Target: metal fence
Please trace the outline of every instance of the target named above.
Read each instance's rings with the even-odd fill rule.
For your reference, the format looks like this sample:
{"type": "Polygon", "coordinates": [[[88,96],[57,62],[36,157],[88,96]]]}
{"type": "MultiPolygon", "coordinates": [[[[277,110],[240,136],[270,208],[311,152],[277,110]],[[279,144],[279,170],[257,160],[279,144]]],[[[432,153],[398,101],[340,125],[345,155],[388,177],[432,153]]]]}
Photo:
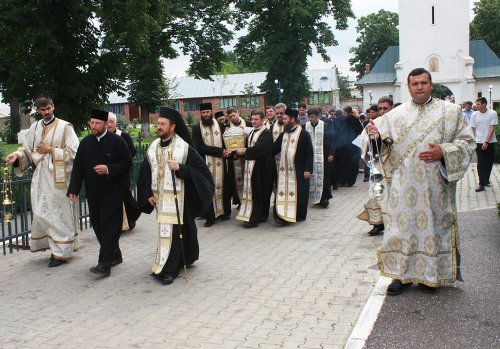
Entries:
{"type": "MultiPolygon", "coordinates": [[[[29,249],[29,236],[31,232],[31,226],[33,215],[31,209],[30,189],[31,187],[31,173],[19,178],[11,174],[11,180],[13,195],[13,199],[16,205],[16,214],[8,224],[1,219],[1,234],[0,241],[2,248],[3,255],[20,250],[29,249]]],[[[136,183],[142,161],[146,150],[148,146],[147,144],[138,144],[136,156],[133,161],[130,176],[130,188],[135,199],[137,192],[136,183]]],[[[80,230],[91,228],[89,210],[87,203],[84,187],[79,196],[79,226],[80,230]]]]}

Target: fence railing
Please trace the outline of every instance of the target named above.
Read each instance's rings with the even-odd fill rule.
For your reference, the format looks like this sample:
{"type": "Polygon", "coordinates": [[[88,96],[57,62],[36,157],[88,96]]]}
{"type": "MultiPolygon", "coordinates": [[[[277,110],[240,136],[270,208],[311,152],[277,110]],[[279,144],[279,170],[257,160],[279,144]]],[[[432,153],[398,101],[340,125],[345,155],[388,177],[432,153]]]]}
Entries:
{"type": "MultiPolygon", "coordinates": [[[[11,184],[16,210],[15,215],[8,224],[1,219],[0,225],[1,229],[0,241],[2,248],[2,253],[5,255],[21,249],[29,249],[29,236],[31,233],[31,225],[33,217],[31,209],[31,200],[30,196],[31,182],[31,173],[19,178],[11,174],[11,184]]],[[[148,144],[140,144],[137,148],[136,158],[134,158],[132,168],[130,174],[130,188],[135,199],[137,192],[136,183],[142,161],[148,144]]],[[[91,227],[89,210],[86,198],[84,187],[79,196],[78,206],[79,218],[79,226],[80,230],[86,229],[91,227]]]]}

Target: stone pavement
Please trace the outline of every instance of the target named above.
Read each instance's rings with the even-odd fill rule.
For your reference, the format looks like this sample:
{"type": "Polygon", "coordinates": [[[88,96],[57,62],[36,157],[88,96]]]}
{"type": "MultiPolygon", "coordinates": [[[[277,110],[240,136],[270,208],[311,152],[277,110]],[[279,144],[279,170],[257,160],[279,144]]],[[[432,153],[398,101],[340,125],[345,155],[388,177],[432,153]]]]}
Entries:
{"type": "MultiPolygon", "coordinates": [[[[179,278],[170,286],[161,285],[149,275],[155,253],[156,237],[153,216],[142,215],[135,230],[124,234],[121,241],[124,263],[114,268],[110,278],[99,279],[87,270],[97,262],[98,246],[92,229],[81,232],[81,249],[70,263],[54,269],[47,267],[49,254],[21,251],[2,257],[2,274],[0,290],[0,300],[3,306],[0,314],[1,348],[179,348],[343,348],[378,278],[378,272],[371,267],[376,263],[375,250],[382,237],[370,238],[365,233],[370,226],[355,218],[367,196],[368,185],[359,178],[355,187],[337,189],[328,209],[310,208],[307,221],[286,227],[278,227],[271,221],[260,225],[259,229],[246,229],[236,220],[219,223],[207,229],[199,220],[200,259],[189,271],[189,283],[179,278]]],[[[500,168],[497,164],[491,187],[482,193],[474,193],[475,174],[473,165],[460,187],[461,211],[491,207],[500,195],[500,168]]]]}

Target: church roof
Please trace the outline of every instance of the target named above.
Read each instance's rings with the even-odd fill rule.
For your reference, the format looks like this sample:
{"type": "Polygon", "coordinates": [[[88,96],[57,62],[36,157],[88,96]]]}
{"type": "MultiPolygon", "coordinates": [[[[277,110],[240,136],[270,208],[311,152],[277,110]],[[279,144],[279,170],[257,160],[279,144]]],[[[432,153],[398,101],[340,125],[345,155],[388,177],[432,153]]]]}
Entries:
{"type": "MultiPolygon", "coordinates": [[[[475,78],[479,79],[484,78],[489,78],[500,77],[500,60],[498,57],[485,42],[484,40],[474,40],[469,42],[469,55],[474,58],[473,74],[475,78]]],[[[357,85],[371,84],[392,83],[396,80],[395,64],[399,61],[399,46],[389,46],[369,73],[356,82],[357,85]]]]}

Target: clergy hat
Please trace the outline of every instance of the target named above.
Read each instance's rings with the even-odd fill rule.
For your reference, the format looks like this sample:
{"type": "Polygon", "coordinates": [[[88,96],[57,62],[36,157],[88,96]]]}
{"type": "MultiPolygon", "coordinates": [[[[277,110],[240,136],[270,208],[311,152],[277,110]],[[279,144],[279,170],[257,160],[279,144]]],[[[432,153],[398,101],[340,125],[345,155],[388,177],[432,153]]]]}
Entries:
{"type": "Polygon", "coordinates": [[[201,103],[199,109],[201,110],[199,111],[206,110],[212,110],[212,103],[201,103]]]}
{"type": "Polygon", "coordinates": [[[224,115],[223,111],[218,111],[220,112],[216,112],[214,115],[215,118],[217,118],[221,116],[225,116],[224,115]]]}
{"type": "Polygon", "coordinates": [[[98,119],[106,122],[108,119],[108,111],[99,110],[97,109],[93,109],[91,114],[91,118],[98,119]]]}
{"type": "Polygon", "coordinates": [[[286,108],[285,113],[285,115],[290,116],[288,117],[298,118],[298,110],[292,109],[290,108],[286,108]]]}
{"type": "Polygon", "coordinates": [[[182,116],[177,110],[171,108],[165,107],[160,107],[159,113],[159,117],[168,119],[177,126],[175,128],[175,133],[181,137],[185,141],[190,145],[194,146],[193,142],[188,129],[182,116]]]}

